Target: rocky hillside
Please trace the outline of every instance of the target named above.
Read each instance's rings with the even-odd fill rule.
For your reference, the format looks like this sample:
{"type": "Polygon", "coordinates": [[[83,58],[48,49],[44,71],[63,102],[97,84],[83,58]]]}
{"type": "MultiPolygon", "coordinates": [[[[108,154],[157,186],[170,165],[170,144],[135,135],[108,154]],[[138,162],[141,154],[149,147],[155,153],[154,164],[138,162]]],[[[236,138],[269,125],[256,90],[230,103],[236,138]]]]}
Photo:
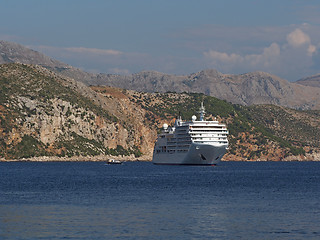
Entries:
{"type": "Polygon", "coordinates": [[[46,155],[63,156],[108,154],[117,155],[128,155],[133,154],[137,156],[148,153],[156,135],[155,131],[136,121],[145,117],[144,109],[136,109],[125,96],[118,95],[116,103],[112,97],[101,97],[94,91],[83,84],[68,78],[64,78],[39,66],[35,66],[20,64],[2,64],[0,68],[0,157],[11,158],[17,158],[46,155]],[[132,115],[133,111],[135,115],[134,121],[132,115]]]}
{"type": "Polygon", "coordinates": [[[190,119],[193,114],[197,112],[201,101],[204,101],[207,112],[207,119],[217,118],[221,121],[227,123],[230,133],[230,149],[224,160],[275,160],[298,159],[313,159],[319,150],[320,142],[320,111],[300,111],[269,105],[260,105],[248,107],[232,104],[216,98],[196,93],[191,94],[165,93],[145,93],[103,86],[94,86],[90,88],[83,84],[59,75],[39,66],[12,63],[0,65],[0,158],[25,158],[39,156],[66,156],[129,155],[133,158],[143,156],[150,160],[157,132],[164,122],[171,124],[180,111],[184,119],[190,119]]]}
{"type": "Polygon", "coordinates": [[[146,71],[135,74],[125,76],[108,74],[95,74],[87,73],[71,66],[49,58],[42,54],[24,47],[18,44],[0,41],[0,63],[20,62],[21,63],[40,65],[63,76],[72,78],[88,85],[106,85],[120,88],[146,92],[162,92],[175,91],[179,93],[184,92],[193,92],[202,93],[222,99],[226,100],[235,104],[249,105],[258,104],[273,104],[298,109],[320,109],[320,92],[319,81],[314,78],[293,83],[269,74],[261,72],[256,72],[238,75],[223,74],[211,69],[188,75],[172,75],[151,71],[146,71]]]}
{"type": "Polygon", "coordinates": [[[216,118],[220,121],[226,123],[230,132],[229,138],[230,146],[229,152],[225,155],[224,160],[270,160],[277,161],[293,159],[319,159],[320,145],[320,111],[300,111],[272,105],[257,105],[249,107],[231,104],[225,101],[201,94],[189,94],[185,93],[181,94],[171,93],[142,93],[130,91],[131,99],[143,108],[147,110],[146,120],[149,120],[159,126],[167,119],[167,123],[172,124],[175,116],[181,113],[183,119],[190,119],[193,114],[197,112],[201,101],[203,101],[206,108],[207,116],[208,120],[216,118]]]}

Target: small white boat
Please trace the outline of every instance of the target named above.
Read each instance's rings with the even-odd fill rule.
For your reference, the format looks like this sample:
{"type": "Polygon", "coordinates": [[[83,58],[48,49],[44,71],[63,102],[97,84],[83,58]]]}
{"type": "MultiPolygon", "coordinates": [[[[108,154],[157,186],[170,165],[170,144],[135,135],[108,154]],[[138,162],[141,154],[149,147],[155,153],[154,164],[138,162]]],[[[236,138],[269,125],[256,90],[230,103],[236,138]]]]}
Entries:
{"type": "Polygon", "coordinates": [[[109,164],[122,164],[122,161],[113,159],[110,159],[106,162],[109,164]]]}

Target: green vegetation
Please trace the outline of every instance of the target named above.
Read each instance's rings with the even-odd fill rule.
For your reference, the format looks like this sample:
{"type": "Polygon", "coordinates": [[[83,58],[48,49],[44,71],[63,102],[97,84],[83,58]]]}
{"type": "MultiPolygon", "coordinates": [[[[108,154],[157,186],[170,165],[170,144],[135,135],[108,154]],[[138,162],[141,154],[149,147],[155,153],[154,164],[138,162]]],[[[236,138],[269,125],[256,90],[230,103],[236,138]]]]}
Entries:
{"type": "MultiPolygon", "coordinates": [[[[119,119],[74,89],[73,85],[51,73],[34,66],[18,64],[4,64],[0,68],[0,157],[17,158],[26,158],[47,155],[71,156],[86,155],[94,156],[104,154],[128,156],[134,154],[136,158],[142,155],[139,147],[133,144],[136,134],[136,130],[130,120],[136,115],[132,113],[128,119],[121,117],[122,111],[117,115],[119,119]],[[11,136],[13,129],[18,132],[21,127],[21,123],[25,123],[27,119],[32,117],[41,118],[40,109],[48,116],[54,116],[53,99],[60,99],[69,104],[54,105],[59,109],[59,114],[63,115],[64,121],[60,129],[63,133],[54,144],[48,146],[39,141],[40,127],[35,127],[36,123],[29,123],[34,131],[28,135],[20,132],[16,138],[11,136]],[[104,146],[103,142],[87,138],[71,131],[72,127],[77,125],[76,116],[87,126],[95,126],[99,121],[98,116],[110,123],[117,123],[116,132],[120,126],[128,130],[128,135],[126,139],[127,149],[119,145],[113,149],[104,146]],[[27,103],[34,106],[26,107],[27,103]]],[[[272,105],[259,105],[247,107],[233,104],[203,94],[193,93],[133,93],[123,90],[122,94],[128,96],[132,103],[136,104],[136,109],[144,113],[144,124],[149,127],[150,131],[157,129],[165,121],[169,121],[180,115],[184,120],[190,120],[193,114],[198,115],[200,104],[204,103],[207,119],[216,119],[227,124],[229,130],[230,154],[249,159],[256,159],[268,154],[276,149],[281,149],[281,158],[291,155],[305,155],[308,148],[319,149],[320,143],[320,111],[300,111],[272,105]]],[[[96,128],[90,128],[89,132],[93,134],[99,134],[96,128]]]]}
{"type": "Polygon", "coordinates": [[[71,88],[62,83],[60,79],[56,75],[44,74],[33,66],[20,64],[4,64],[0,70],[0,86],[1,92],[0,105],[4,103],[8,100],[8,96],[21,96],[44,103],[48,103],[48,111],[51,111],[50,106],[50,101],[55,98],[63,100],[70,103],[71,105],[81,107],[85,109],[89,109],[98,115],[106,119],[109,119],[110,122],[115,120],[114,116],[111,115],[105,110],[88,98],[85,97],[71,88]]]}
{"type": "Polygon", "coordinates": [[[20,142],[12,148],[8,150],[8,155],[12,157],[19,158],[25,158],[36,157],[40,156],[47,155],[44,148],[44,145],[33,137],[28,135],[24,135],[21,142],[20,142]]]}
{"type": "MultiPolygon", "coordinates": [[[[191,119],[192,115],[198,112],[201,103],[203,100],[207,112],[215,116],[218,115],[222,117],[226,117],[233,113],[234,108],[233,105],[222,100],[199,93],[184,93],[180,94],[170,92],[166,93],[145,94],[141,96],[133,96],[136,103],[140,105],[145,109],[151,112],[155,115],[159,117],[164,119],[170,116],[177,116],[181,115],[182,119],[191,119]],[[152,104],[152,99],[156,98],[162,101],[152,104]]],[[[151,118],[150,113],[146,117],[151,118]]]]}
{"type": "Polygon", "coordinates": [[[267,154],[267,150],[264,146],[273,142],[285,151],[285,156],[290,155],[305,155],[304,146],[310,146],[314,147],[319,146],[320,133],[319,129],[320,125],[319,120],[319,111],[300,111],[269,105],[260,105],[248,107],[239,105],[235,105],[203,94],[193,93],[184,93],[180,94],[168,93],[161,94],[157,93],[154,94],[142,94],[133,96],[134,101],[148,111],[145,118],[154,122],[155,115],[162,119],[168,119],[176,117],[180,115],[184,119],[191,119],[191,116],[198,112],[202,100],[206,109],[206,116],[218,117],[223,122],[227,123],[230,134],[229,136],[230,148],[229,152],[233,154],[239,152],[249,159],[254,159],[258,158],[263,154],[267,154]],[[294,116],[300,113],[307,119],[311,118],[318,122],[318,126],[313,126],[307,122],[294,116]],[[252,150],[246,149],[246,144],[255,145],[256,150],[252,150]],[[160,101],[151,101],[154,99],[162,100],[160,101]]]}
{"type": "Polygon", "coordinates": [[[140,157],[142,154],[140,150],[139,150],[137,146],[133,146],[133,148],[131,149],[125,149],[120,145],[116,145],[118,146],[114,149],[110,148],[112,149],[107,148],[105,153],[108,155],[118,156],[120,155],[124,156],[128,156],[132,154],[134,154],[135,157],[140,157]]]}
{"type": "Polygon", "coordinates": [[[102,143],[92,140],[85,138],[73,132],[69,135],[71,135],[71,139],[59,139],[61,140],[56,143],[56,148],[59,149],[64,149],[60,155],[61,156],[69,156],[67,157],[76,156],[80,156],[78,155],[87,156],[87,155],[94,156],[99,155],[104,153],[105,149],[105,148],[102,143]]]}
{"type": "Polygon", "coordinates": [[[121,155],[126,156],[133,154],[137,157],[140,157],[142,154],[136,145],[131,149],[126,149],[119,145],[115,148],[106,148],[102,143],[95,140],[91,140],[83,137],[73,132],[71,134],[72,138],[67,140],[61,140],[56,143],[56,147],[59,149],[64,149],[59,156],[66,156],[70,157],[75,156],[81,156],[79,155],[85,156],[89,155],[90,156],[94,156],[102,154],[117,156],[121,155]]]}
{"type": "MultiPolygon", "coordinates": [[[[299,146],[295,146],[293,141],[289,141],[287,136],[289,135],[292,138],[296,138],[300,136],[294,137],[294,129],[298,127],[294,124],[288,125],[283,123],[282,127],[276,130],[274,123],[274,119],[285,120],[284,116],[280,115],[273,116],[273,115],[269,113],[280,107],[274,106],[268,106],[260,105],[249,107],[235,105],[235,113],[237,113],[233,115],[233,122],[230,124],[228,124],[229,131],[235,138],[231,143],[235,144],[235,140],[240,140],[239,135],[240,133],[245,132],[254,136],[255,145],[262,146],[267,143],[267,139],[278,144],[282,148],[287,149],[289,154],[290,153],[293,155],[305,155],[305,151],[299,146]],[[268,110],[266,109],[271,108],[268,110]]],[[[259,157],[261,151],[251,152],[251,157],[259,157]]],[[[297,133],[295,131],[295,136],[297,133]]]]}

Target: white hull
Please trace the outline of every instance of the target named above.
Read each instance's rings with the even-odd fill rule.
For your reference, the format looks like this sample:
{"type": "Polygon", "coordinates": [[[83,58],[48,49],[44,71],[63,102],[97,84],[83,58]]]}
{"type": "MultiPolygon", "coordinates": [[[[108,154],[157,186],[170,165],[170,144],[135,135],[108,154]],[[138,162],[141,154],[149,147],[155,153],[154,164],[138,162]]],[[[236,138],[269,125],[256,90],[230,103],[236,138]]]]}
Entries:
{"type": "Polygon", "coordinates": [[[217,146],[209,144],[192,143],[190,147],[188,152],[180,153],[154,153],[152,162],[155,164],[160,164],[181,165],[215,165],[220,162],[222,158],[226,151],[227,145],[219,145],[217,146]]]}

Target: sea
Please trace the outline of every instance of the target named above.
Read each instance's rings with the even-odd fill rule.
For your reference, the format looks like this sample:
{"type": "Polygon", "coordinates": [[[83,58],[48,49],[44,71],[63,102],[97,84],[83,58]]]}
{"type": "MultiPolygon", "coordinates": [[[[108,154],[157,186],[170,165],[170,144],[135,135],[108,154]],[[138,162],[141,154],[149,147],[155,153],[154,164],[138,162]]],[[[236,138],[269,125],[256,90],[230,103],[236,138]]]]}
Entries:
{"type": "Polygon", "coordinates": [[[103,162],[0,162],[0,239],[145,239],[288,239],[320,239],[320,162],[222,162],[217,166],[161,166],[146,162],[126,162],[120,165],[109,165],[103,162]]]}

